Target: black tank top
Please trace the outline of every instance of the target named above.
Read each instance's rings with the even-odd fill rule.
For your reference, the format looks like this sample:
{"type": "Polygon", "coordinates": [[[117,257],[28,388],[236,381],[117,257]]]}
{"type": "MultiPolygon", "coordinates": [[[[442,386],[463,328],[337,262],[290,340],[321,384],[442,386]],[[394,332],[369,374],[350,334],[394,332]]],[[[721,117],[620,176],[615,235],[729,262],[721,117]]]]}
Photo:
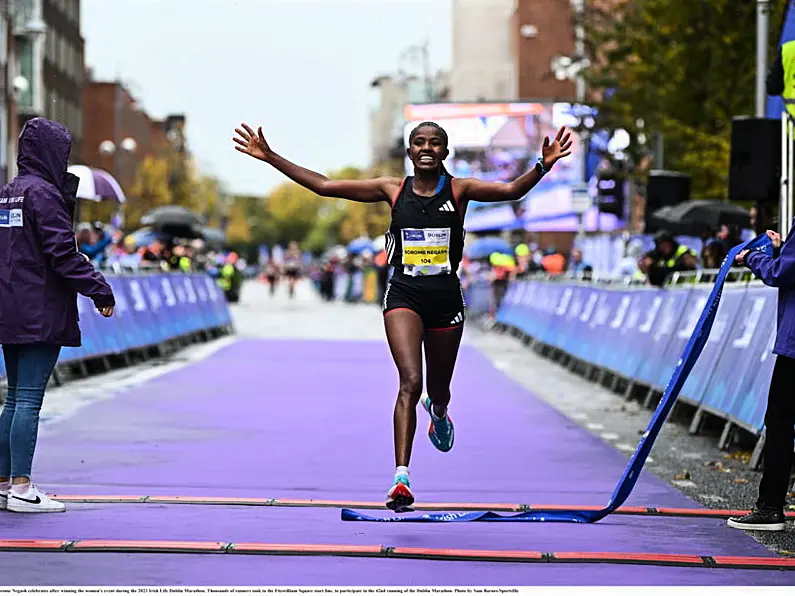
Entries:
{"type": "Polygon", "coordinates": [[[405,179],[392,210],[392,221],[386,236],[386,248],[389,264],[395,268],[395,272],[416,278],[456,274],[462,258],[465,232],[459,206],[454,196],[452,188],[452,176],[442,176],[434,195],[429,197],[420,196],[414,193],[412,184],[413,176],[405,179]]]}

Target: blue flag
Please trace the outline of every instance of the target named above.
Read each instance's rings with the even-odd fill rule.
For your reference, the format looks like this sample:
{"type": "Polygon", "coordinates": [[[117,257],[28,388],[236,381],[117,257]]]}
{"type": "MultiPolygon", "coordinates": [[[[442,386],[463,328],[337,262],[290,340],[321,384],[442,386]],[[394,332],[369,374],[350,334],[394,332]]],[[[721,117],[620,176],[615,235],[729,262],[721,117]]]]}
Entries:
{"type": "Polygon", "coordinates": [[[617,510],[627,499],[631,493],[656,439],[677,399],[679,394],[707,341],[717,312],[725,280],[738,254],[743,250],[758,250],[772,256],[773,248],[770,239],[764,234],[735,247],[729,253],[722,265],[706,304],[653,416],[606,507],[600,510],[537,510],[512,514],[500,514],[493,512],[431,512],[419,515],[384,517],[374,517],[347,509],[342,510],[342,521],[407,522],[458,522],[487,521],[538,522],[551,521],[577,523],[595,523],[617,510]]]}

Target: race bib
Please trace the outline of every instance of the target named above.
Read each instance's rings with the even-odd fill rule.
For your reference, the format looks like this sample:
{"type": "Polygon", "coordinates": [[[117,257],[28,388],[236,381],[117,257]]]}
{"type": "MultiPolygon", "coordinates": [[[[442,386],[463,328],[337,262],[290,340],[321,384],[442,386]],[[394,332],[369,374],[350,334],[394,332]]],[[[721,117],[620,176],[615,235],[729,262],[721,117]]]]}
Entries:
{"type": "Polygon", "coordinates": [[[414,276],[422,276],[446,274],[452,270],[449,259],[450,228],[409,229],[401,230],[402,235],[403,259],[404,273],[414,276]]]}

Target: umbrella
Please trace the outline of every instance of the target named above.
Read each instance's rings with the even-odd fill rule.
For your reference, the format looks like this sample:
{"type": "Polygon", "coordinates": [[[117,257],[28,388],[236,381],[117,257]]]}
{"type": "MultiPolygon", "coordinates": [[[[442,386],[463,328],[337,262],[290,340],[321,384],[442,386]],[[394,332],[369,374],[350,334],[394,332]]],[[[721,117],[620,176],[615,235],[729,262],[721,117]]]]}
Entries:
{"type": "Polygon", "coordinates": [[[742,229],[750,227],[750,216],[747,210],[732,203],[714,200],[694,200],[680,203],[674,206],[665,207],[656,211],[652,215],[652,222],[656,225],[662,227],[675,234],[690,234],[697,235],[704,231],[714,230],[723,225],[734,225],[742,229]]]}
{"type": "Polygon", "coordinates": [[[226,240],[225,232],[220,229],[208,227],[204,227],[201,229],[202,239],[210,245],[218,246],[222,246],[225,244],[226,240]]]}
{"type": "Polygon", "coordinates": [[[104,170],[96,169],[83,165],[72,165],[66,171],[78,177],[79,181],[77,193],[77,198],[99,202],[108,199],[114,200],[119,203],[126,203],[126,197],[121,187],[114,177],[104,170]]]}
{"type": "Polygon", "coordinates": [[[169,205],[152,209],[142,216],[141,221],[142,224],[154,227],[173,226],[198,227],[204,227],[204,220],[197,214],[182,206],[169,205]]]}
{"type": "Polygon", "coordinates": [[[372,242],[369,238],[365,237],[360,237],[350,242],[347,247],[347,251],[351,254],[354,255],[360,254],[365,251],[373,251],[373,246],[372,242]]]}
{"type": "Polygon", "coordinates": [[[502,254],[513,255],[513,249],[510,243],[498,237],[485,237],[475,240],[466,250],[467,256],[471,259],[480,259],[489,257],[493,253],[497,252],[502,254]]]}
{"type": "Polygon", "coordinates": [[[193,239],[202,238],[202,232],[205,225],[203,219],[195,213],[182,206],[171,205],[158,207],[147,212],[140,220],[143,225],[150,226],[160,232],[176,237],[187,239],[193,239]]]}
{"type": "Polygon", "coordinates": [[[132,238],[132,240],[136,246],[147,246],[156,241],[162,241],[166,239],[160,234],[148,227],[143,227],[129,234],[126,238],[132,238]]]}

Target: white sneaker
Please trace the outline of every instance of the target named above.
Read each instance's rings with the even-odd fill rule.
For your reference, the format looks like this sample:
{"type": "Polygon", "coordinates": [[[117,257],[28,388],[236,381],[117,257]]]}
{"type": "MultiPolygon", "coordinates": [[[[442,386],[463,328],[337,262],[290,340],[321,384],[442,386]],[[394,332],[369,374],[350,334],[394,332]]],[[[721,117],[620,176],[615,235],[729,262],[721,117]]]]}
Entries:
{"type": "Polygon", "coordinates": [[[26,492],[18,492],[12,487],[8,494],[7,507],[9,511],[20,513],[48,513],[63,512],[67,509],[64,504],[51,498],[34,484],[30,483],[26,492]]]}
{"type": "Polygon", "coordinates": [[[7,503],[8,489],[4,488],[0,488],[0,510],[5,510],[7,507],[7,503]]]}

